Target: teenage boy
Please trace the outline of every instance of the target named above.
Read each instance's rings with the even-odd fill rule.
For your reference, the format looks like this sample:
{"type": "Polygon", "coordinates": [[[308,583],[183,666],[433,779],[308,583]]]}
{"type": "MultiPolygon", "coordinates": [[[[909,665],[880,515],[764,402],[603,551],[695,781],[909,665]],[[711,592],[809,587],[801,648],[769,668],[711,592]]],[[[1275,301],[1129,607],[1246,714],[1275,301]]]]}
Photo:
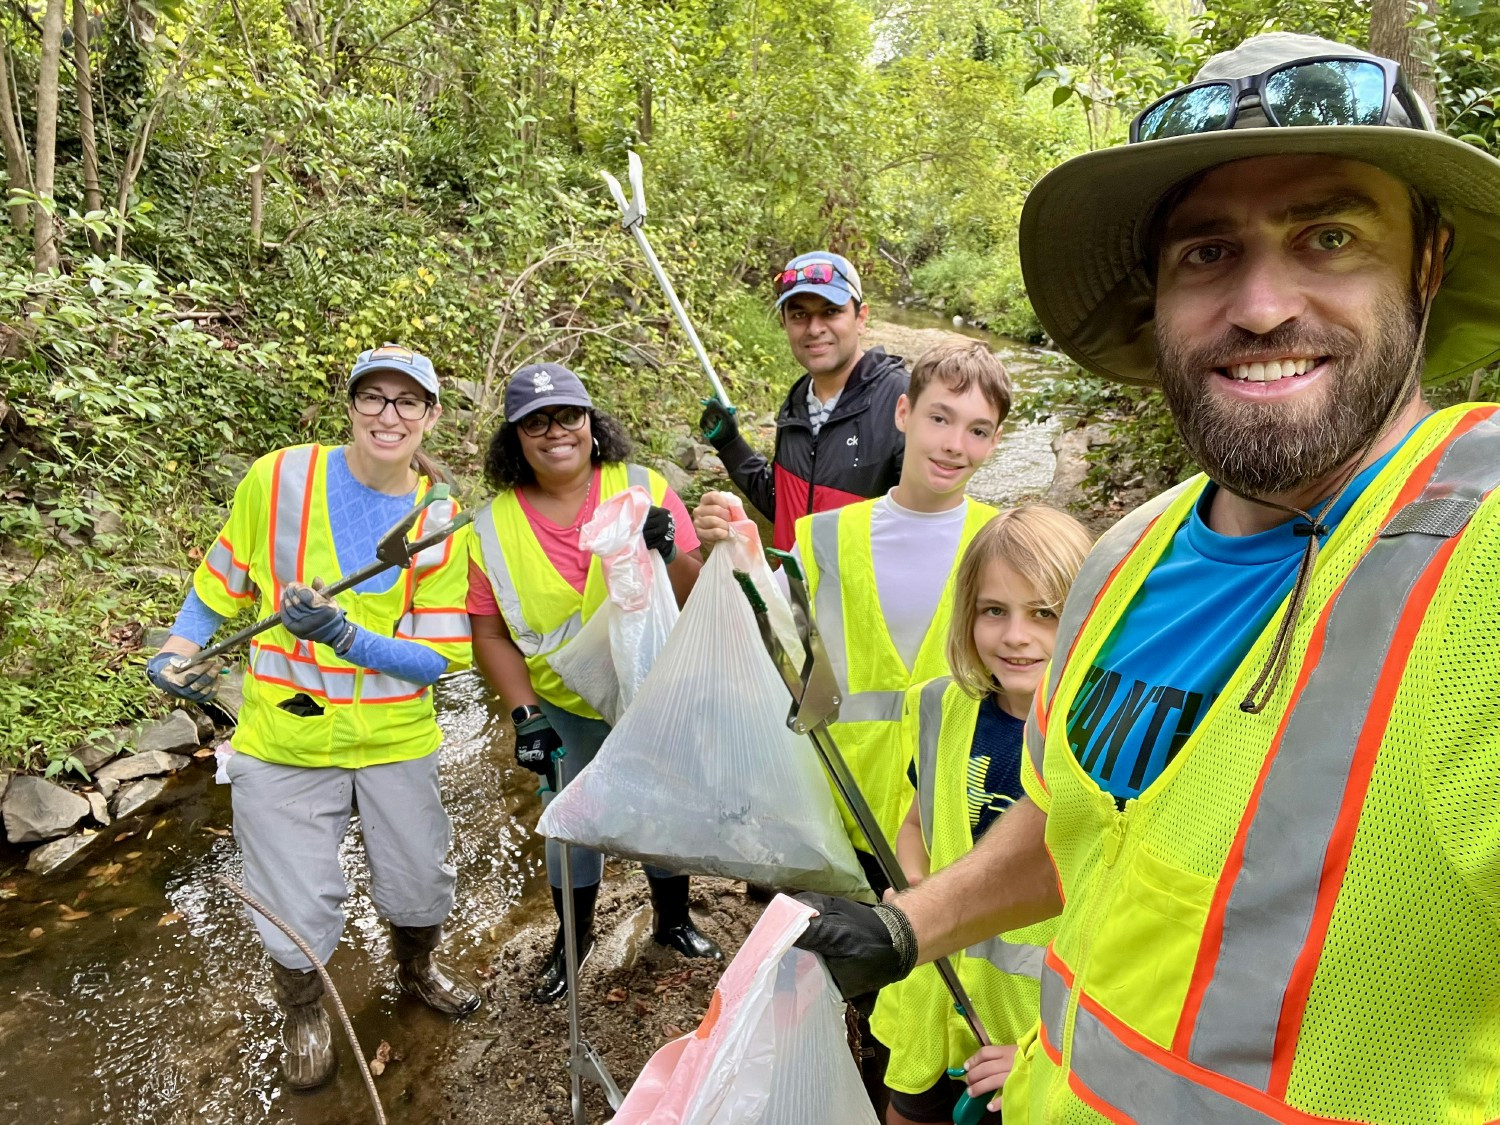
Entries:
{"type": "MultiPolygon", "coordinates": [[[[1010,381],[999,359],[977,340],[953,340],[935,346],[919,359],[911,375],[909,392],[899,395],[893,411],[894,428],[905,437],[899,482],[884,496],[798,519],[794,549],[807,575],[813,610],[844,699],[833,733],[887,840],[893,843],[913,795],[899,736],[904,694],[911,684],[947,673],[946,653],[954,571],[970,539],[997,511],[964,495],[967,481],[994,449],[1011,401],[1010,381]]],[[[705,543],[728,538],[729,495],[710,491],[694,512],[694,525],[705,543]]],[[[870,844],[841,803],[843,819],[873,887],[881,893],[887,885],[874,863],[870,844]]]]}
{"type": "Polygon", "coordinates": [[[793,354],[806,373],[793,384],[778,414],[774,454],[770,461],[752,449],[740,433],[735,417],[716,400],[710,400],[699,423],[704,435],[719,453],[732,480],[773,527],[773,546],[784,551],[792,547],[797,518],[885,494],[900,480],[904,435],[891,423],[897,399],[907,390],[908,377],[903,360],[878,348],[864,351],[861,340],[869,318],[858,274],[845,257],[821,250],[796,256],[775,277],[776,308],[793,354]]]}

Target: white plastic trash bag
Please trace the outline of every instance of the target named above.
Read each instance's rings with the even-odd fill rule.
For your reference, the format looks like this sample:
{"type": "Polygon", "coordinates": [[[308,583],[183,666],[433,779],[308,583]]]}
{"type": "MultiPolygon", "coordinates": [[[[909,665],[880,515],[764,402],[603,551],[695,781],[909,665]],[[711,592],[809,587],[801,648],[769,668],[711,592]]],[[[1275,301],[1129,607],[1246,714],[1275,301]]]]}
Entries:
{"type": "Polygon", "coordinates": [[[772,902],[720,979],[708,1013],[696,1033],[664,1045],[649,1061],[612,1121],[621,1125],[878,1125],[848,1046],[843,1002],[825,967],[815,955],[792,946],[814,911],[783,895],[772,902]]]}
{"type": "Polygon", "coordinates": [[[614,725],[637,692],[680,615],[670,579],[660,554],[646,548],[641,532],[652,502],[649,493],[637,484],[601,503],[580,531],[580,546],[600,557],[607,594],[606,601],[571,642],[546,659],[566,685],[614,725]]]}
{"type": "MultiPolygon", "coordinates": [[[[754,524],[737,522],[731,540],[716,547],[700,575],[676,627],[636,697],[588,766],[549,804],[538,825],[542,835],[686,873],[711,874],[778,887],[869,898],[870,891],[836,811],[828,782],[810,741],[786,728],[790,695],[763,644],[752,609],[733,572],[764,566],[754,524]]],[[[782,599],[767,571],[765,596],[782,599]]]]}

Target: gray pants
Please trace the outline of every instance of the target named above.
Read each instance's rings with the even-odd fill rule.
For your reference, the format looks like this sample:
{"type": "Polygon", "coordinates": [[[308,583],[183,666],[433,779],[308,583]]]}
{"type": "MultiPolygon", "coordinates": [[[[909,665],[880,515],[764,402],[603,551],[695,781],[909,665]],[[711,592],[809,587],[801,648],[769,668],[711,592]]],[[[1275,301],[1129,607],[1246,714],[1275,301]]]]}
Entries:
{"type": "MultiPolygon", "coordinates": [[[[592,761],[612,728],[603,720],[584,718],[561,709],[542,700],[539,705],[548,721],[561,738],[566,752],[560,764],[559,788],[564,787],[592,761]]],[[[572,880],[574,888],[594,886],[601,881],[604,861],[602,852],[573,845],[570,849],[572,880]]],[[[550,887],[562,889],[561,845],[549,839],[546,843],[546,863],[550,887]]],[[[649,865],[643,865],[648,878],[668,878],[673,872],[649,865]]],[[[543,804],[548,804],[555,794],[544,793],[543,804]]]]}
{"type": "MultiPolygon", "coordinates": [[[[338,854],[356,801],[371,875],[371,896],[381,916],[397,926],[418,927],[442,923],[453,909],[456,869],[447,861],[452,826],[440,799],[437,751],[421,758],[355,769],[298,767],[269,763],[240,752],[230,757],[227,770],[232,786],[233,829],[243,855],[245,888],[301,935],[322,961],[332,956],[344,924],[343,904],[348,892],[338,854]]],[[[271,958],[287,968],[309,970],[310,962],[282,932],[251,910],[252,919],[271,958]]]]}

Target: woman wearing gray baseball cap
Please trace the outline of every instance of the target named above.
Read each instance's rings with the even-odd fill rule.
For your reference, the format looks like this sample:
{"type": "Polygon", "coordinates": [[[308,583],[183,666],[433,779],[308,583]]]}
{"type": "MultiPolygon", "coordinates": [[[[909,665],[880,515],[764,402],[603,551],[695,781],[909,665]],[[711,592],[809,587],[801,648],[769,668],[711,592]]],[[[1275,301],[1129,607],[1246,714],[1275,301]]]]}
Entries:
{"type": "MultiPolygon", "coordinates": [[[[562,788],[591,761],[611,729],[602,717],[562,681],[546,659],[566,645],[603,602],[605,591],[599,559],[579,546],[579,531],[601,503],[634,484],[648,488],[653,505],[642,532],[648,548],[662,554],[679,604],[687,599],[702,563],[699,542],[683,503],[656,471],[627,461],[633,445],[618,420],[597,410],[578,375],[556,363],[523,367],[511,378],[505,393],[505,420],[489,444],[485,474],[498,495],[475,520],[468,606],[473,629],[476,662],[494,691],[513,709],[517,763],[562,788]],[[565,745],[568,753],[558,763],[552,755],[565,745]]],[[[689,957],[721,958],[719,947],[695,927],[688,913],[689,877],[646,866],[656,917],[654,939],[689,957]]],[[[580,963],[592,952],[594,908],[604,861],[601,853],[573,847],[571,866],[580,963]]],[[[565,955],[561,923],[532,999],[547,1004],[566,994],[565,955]]],[[[560,848],[547,844],[549,882],[560,924],[563,909],[560,848]]]]}

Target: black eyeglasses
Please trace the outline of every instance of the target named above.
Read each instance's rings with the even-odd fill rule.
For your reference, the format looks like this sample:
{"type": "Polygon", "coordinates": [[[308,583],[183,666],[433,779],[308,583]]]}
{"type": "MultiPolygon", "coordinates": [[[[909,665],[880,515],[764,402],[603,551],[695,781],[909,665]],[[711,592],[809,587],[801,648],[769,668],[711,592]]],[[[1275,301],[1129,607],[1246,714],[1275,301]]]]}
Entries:
{"type": "Polygon", "coordinates": [[[425,417],[433,405],[431,401],[404,394],[396,398],[389,398],[374,391],[360,390],[351,394],[351,401],[356,412],[367,417],[376,417],[382,414],[387,404],[393,406],[401,419],[408,421],[417,421],[425,417]]]}
{"type": "Polygon", "coordinates": [[[1130,144],[1227,129],[1235,125],[1243,95],[1250,92],[1258,94],[1260,107],[1270,125],[1284,127],[1374,125],[1394,124],[1423,129],[1427,120],[1398,65],[1391,60],[1366,56],[1323,56],[1292,61],[1250,77],[1206,80],[1180,88],[1157,100],[1135,117],[1130,126],[1130,144]],[[1406,115],[1406,122],[1390,121],[1393,98],[1406,115]]]}
{"type": "Polygon", "coordinates": [[[555,421],[564,431],[575,432],[582,428],[588,416],[587,410],[577,406],[564,406],[553,412],[539,411],[526,415],[516,423],[522,432],[532,437],[544,437],[555,421]]]}

